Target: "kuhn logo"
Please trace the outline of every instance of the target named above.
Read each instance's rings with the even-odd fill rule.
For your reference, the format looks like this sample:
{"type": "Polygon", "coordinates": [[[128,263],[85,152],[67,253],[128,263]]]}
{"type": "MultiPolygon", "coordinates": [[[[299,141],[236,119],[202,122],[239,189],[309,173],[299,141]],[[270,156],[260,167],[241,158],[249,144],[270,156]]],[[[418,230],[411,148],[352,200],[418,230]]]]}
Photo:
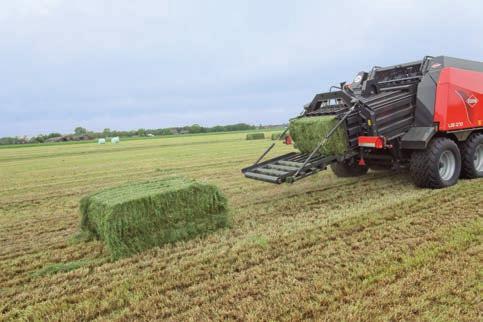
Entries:
{"type": "Polygon", "coordinates": [[[466,102],[470,107],[474,107],[479,101],[475,96],[469,96],[471,97],[467,98],[466,102]]]}
{"type": "Polygon", "coordinates": [[[441,67],[441,64],[439,63],[435,63],[431,65],[431,69],[432,67],[433,69],[441,67]]]}

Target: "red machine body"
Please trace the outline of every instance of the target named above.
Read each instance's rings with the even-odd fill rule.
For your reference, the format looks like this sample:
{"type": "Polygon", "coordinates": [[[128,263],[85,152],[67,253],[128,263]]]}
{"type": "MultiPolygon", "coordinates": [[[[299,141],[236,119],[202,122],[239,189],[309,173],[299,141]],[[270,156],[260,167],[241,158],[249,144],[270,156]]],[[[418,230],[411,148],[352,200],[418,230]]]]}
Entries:
{"type": "Polygon", "coordinates": [[[438,125],[439,131],[449,131],[469,129],[483,126],[483,73],[475,71],[466,70],[450,67],[442,68],[438,83],[436,93],[434,120],[438,125]]]}

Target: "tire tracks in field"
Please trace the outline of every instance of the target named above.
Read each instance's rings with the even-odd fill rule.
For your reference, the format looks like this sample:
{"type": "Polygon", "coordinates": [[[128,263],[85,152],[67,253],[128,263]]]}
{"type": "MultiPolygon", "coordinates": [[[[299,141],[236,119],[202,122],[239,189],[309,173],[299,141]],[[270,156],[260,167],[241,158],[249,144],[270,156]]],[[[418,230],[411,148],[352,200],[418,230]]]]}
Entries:
{"type": "MultiPolygon", "coordinates": [[[[354,240],[360,240],[355,236],[367,234],[368,229],[378,229],[380,226],[384,230],[387,225],[388,220],[394,222],[391,226],[401,228],[397,222],[404,218],[404,216],[394,216],[390,211],[388,216],[383,216],[376,219],[370,218],[373,212],[378,213],[377,209],[365,213],[355,220],[354,217],[333,222],[331,225],[325,225],[290,233],[289,235],[283,236],[276,240],[270,241],[270,245],[277,245],[279,252],[263,259],[263,261],[255,260],[244,263],[237,263],[242,266],[225,271],[217,272],[215,276],[229,274],[241,277],[248,271],[253,271],[262,266],[266,268],[269,262],[279,262],[283,261],[298,262],[300,258],[311,258],[312,254],[325,247],[321,244],[334,242],[345,239],[354,240]],[[332,234],[323,231],[331,231],[326,227],[333,227],[335,225],[336,229],[332,234]],[[368,219],[368,222],[359,227],[364,217],[368,219]],[[290,248],[290,252],[286,251],[290,248]]],[[[159,317],[163,318],[183,319],[177,314],[185,314],[184,309],[178,307],[168,315],[159,317]]],[[[196,288],[211,293],[216,289],[210,289],[203,280],[202,276],[194,277],[200,284],[196,288]]],[[[246,250],[246,253],[237,252],[238,256],[244,258],[250,258],[251,250],[246,250]]],[[[413,198],[410,202],[416,208],[420,203],[419,198],[413,198]]],[[[441,205],[434,205],[429,209],[435,212],[441,209],[441,205]]],[[[420,221],[430,223],[432,227],[435,224],[427,218],[419,218],[420,221]]],[[[231,281],[230,286],[243,285],[243,281],[239,283],[231,281]]],[[[166,293],[178,291],[174,286],[172,289],[165,289],[166,293]]],[[[195,283],[189,286],[183,285],[182,289],[186,290],[190,287],[194,287],[195,283]]],[[[445,218],[437,218],[439,223],[446,223],[445,218]]],[[[221,294],[213,294],[212,299],[219,299],[221,294]]],[[[230,267],[230,262],[220,263],[224,267],[230,267]]],[[[220,292],[225,292],[225,290],[217,288],[217,285],[212,285],[220,292]]],[[[441,226],[443,231],[446,231],[447,227],[441,226]]],[[[352,242],[344,243],[349,247],[352,242]]],[[[218,263],[224,259],[214,260],[218,263]]],[[[385,207],[381,212],[388,211],[385,207]]],[[[457,220],[466,220],[461,217],[457,220]]],[[[299,263],[302,266],[306,267],[307,265],[299,263]]],[[[446,204],[450,210],[451,205],[446,204]]],[[[387,247],[381,245],[383,250],[387,247]]],[[[412,213],[408,215],[414,216],[415,213],[412,213]]],[[[466,218],[474,218],[471,215],[466,218]]],[[[208,298],[206,302],[211,302],[208,298]]],[[[357,252],[361,252],[360,248],[357,252]]]]}
{"type": "MultiPolygon", "coordinates": [[[[242,209],[255,206],[261,205],[265,205],[278,202],[283,199],[288,200],[294,199],[302,197],[312,197],[317,194],[323,192],[339,191],[342,188],[351,188],[354,186],[359,186],[364,183],[375,181],[379,181],[384,182],[381,180],[388,178],[393,178],[396,180],[401,180],[402,176],[400,176],[393,174],[379,174],[379,173],[372,176],[360,177],[356,179],[339,179],[341,182],[318,188],[318,187],[309,186],[301,191],[297,191],[293,192],[291,191],[281,194],[278,199],[274,201],[274,196],[270,195],[265,197],[256,198],[260,200],[250,201],[244,204],[237,205],[237,208],[242,209]]],[[[309,205],[314,204],[310,202],[308,203],[304,203],[304,205],[309,205]]],[[[372,187],[368,187],[369,191],[375,189],[372,187]]],[[[387,184],[393,184],[392,182],[387,184]]],[[[322,179],[321,182],[322,185],[322,179]]]]}

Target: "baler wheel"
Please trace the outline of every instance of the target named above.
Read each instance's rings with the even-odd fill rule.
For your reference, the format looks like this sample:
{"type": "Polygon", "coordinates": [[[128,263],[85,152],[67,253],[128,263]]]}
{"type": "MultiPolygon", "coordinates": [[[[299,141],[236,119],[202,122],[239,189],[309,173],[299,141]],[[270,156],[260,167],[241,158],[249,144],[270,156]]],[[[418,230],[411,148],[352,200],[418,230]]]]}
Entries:
{"type": "Polygon", "coordinates": [[[470,179],[479,178],[483,177],[483,133],[473,133],[461,146],[462,164],[461,177],[470,179]]]}
{"type": "Polygon", "coordinates": [[[332,163],[330,167],[334,174],[338,177],[356,177],[361,176],[367,173],[368,171],[368,167],[366,166],[362,166],[358,165],[356,161],[354,159],[350,159],[350,160],[332,163]]]}
{"type": "Polygon", "coordinates": [[[413,152],[411,156],[410,167],[411,176],[416,186],[426,188],[431,188],[436,189],[448,187],[454,185],[458,180],[461,170],[461,157],[459,149],[455,142],[447,138],[434,138],[425,150],[417,151],[413,152]]]}

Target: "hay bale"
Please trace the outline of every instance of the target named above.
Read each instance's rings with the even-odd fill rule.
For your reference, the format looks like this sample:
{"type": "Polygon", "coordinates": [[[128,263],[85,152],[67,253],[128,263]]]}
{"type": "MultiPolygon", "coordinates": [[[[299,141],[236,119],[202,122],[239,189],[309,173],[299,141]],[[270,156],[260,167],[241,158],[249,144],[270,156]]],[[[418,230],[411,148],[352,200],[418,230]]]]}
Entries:
{"type": "MultiPolygon", "coordinates": [[[[311,153],[325,136],[336,124],[338,120],[333,116],[315,116],[313,117],[304,117],[291,120],[289,127],[290,134],[298,149],[304,153],[311,153]]],[[[342,124],[331,137],[324,147],[321,148],[320,153],[324,155],[339,155],[347,152],[348,144],[347,132],[346,131],[345,124],[342,124]]]]}
{"type": "Polygon", "coordinates": [[[114,137],[112,138],[111,139],[111,144],[118,144],[120,142],[120,138],[118,137],[114,137]]]}
{"type": "Polygon", "coordinates": [[[289,134],[287,131],[283,137],[280,138],[280,136],[282,133],[283,132],[275,132],[271,134],[271,140],[278,140],[279,138],[281,139],[279,140],[284,140],[289,134]]]}
{"type": "Polygon", "coordinates": [[[99,138],[98,140],[98,144],[105,144],[106,142],[107,141],[103,138],[99,138]]]}
{"type": "Polygon", "coordinates": [[[105,190],[83,198],[80,203],[80,210],[82,215],[81,226],[82,231],[87,232],[106,243],[113,259],[116,259],[134,254],[149,248],[181,240],[185,240],[228,226],[229,222],[227,203],[226,199],[216,186],[197,182],[181,178],[171,178],[169,179],[131,184],[105,190]]]}
{"type": "Polygon", "coordinates": [[[246,140],[250,140],[265,139],[265,137],[264,133],[248,133],[246,136],[246,140]]]}
{"type": "Polygon", "coordinates": [[[283,133],[281,132],[274,132],[276,133],[272,133],[271,136],[271,140],[277,140],[279,139],[281,134],[283,133]]]}

